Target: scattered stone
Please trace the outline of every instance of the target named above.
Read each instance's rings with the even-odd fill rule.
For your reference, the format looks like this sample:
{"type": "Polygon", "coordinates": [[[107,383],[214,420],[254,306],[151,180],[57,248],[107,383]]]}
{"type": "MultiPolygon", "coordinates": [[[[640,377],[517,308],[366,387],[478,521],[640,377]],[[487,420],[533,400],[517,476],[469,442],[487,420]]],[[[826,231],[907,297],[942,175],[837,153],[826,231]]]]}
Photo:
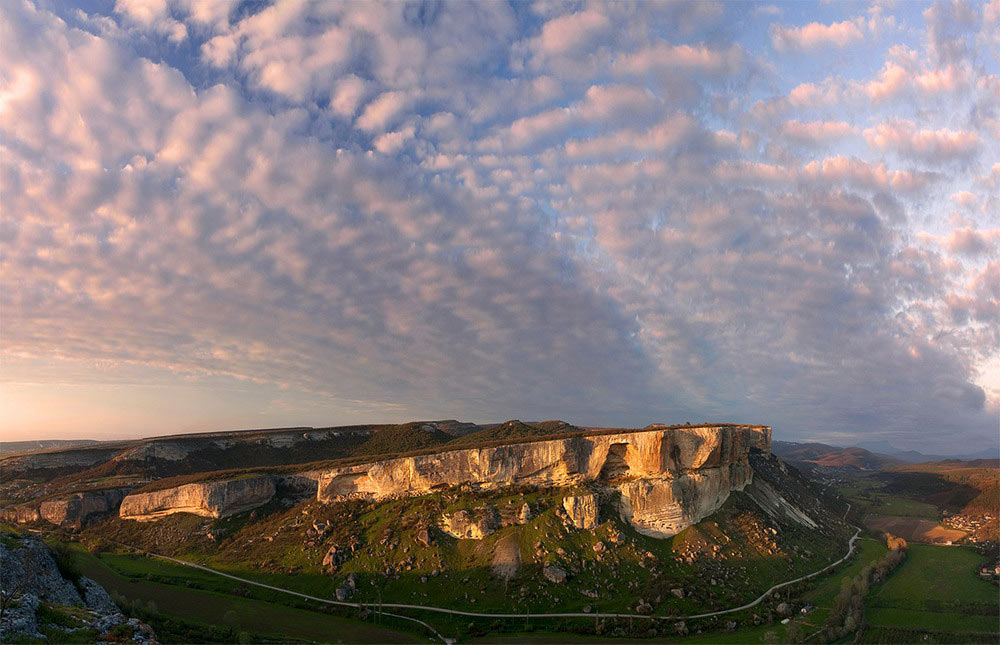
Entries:
{"type": "Polygon", "coordinates": [[[563,569],[554,565],[546,565],[543,569],[543,574],[546,579],[553,583],[560,584],[564,583],[568,577],[568,573],[563,569]]]}
{"type": "Polygon", "coordinates": [[[415,537],[416,542],[425,548],[428,548],[434,544],[433,540],[427,527],[423,527],[416,532],[415,537]]]}

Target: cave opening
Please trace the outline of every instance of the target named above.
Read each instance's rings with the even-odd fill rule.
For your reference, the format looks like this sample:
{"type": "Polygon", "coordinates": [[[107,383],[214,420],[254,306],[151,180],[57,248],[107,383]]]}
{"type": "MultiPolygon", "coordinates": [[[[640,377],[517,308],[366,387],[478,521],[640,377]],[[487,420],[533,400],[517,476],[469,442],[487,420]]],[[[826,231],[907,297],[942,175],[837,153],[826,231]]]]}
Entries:
{"type": "Polygon", "coordinates": [[[599,475],[599,479],[605,481],[617,479],[628,476],[630,469],[625,459],[626,452],[628,447],[626,443],[614,443],[609,448],[608,453],[599,475]]]}

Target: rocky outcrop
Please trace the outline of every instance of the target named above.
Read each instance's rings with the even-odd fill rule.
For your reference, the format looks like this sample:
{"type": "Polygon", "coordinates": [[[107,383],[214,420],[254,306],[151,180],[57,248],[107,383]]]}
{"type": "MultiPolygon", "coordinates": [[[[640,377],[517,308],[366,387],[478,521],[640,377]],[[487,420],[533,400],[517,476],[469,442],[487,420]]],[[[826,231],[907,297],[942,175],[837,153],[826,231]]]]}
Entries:
{"type": "Polygon", "coordinates": [[[124,616],[108,594],[97,582],[85,577],[79,577],[75,584],[62,576],[52,551],[39,539],[32,537],[18,537],[8,534],[0,544],[0,594],[14,601],[4,608],[0,622],[0,643],[24,640],[45,642],[46,638],[39,630],[48,628],[50,636],[53,629],[66,635],[56,639],[63,642],[121,642],[124,638],[133,643],[156,644],[156,635],[151,628],[137,619],[124,616]],[[51,618],[54,614],[63,616],[63,620],[57,623],[51,618]],[[43,614],[39,612],[44,601],[46,610],[43,614]],[[60,609],[71,610],[70,614],[60,609]]]}
{"type": "Polygon", "coordinates": [[[39,507],[39,513],[42,518],[53,524],[79,528],[93,518],[117,512],[119,506],[130,489],[124,488],[96,491],[88,491],[73,494],[69,496],[42,502],[39,507]]]}
{"type": "Polygon", "coordinates": [[[440,522],[440,528],[445,533],[459,539],[480,539],[496,531],[501,525],[500,517],[496,509],[490,505],[479,509],[474,509],[472,513],[463,509],[451,514],[443,515],[440,522]]]}
{"type": "Polygon", "coordinates": [[[267,476],[255,476],[231,480],[200,482],[157,491],[133,493],[125,497],[118,512],[121,518],[143,521],[154,520],[173,513],[190,513],[206,517],[218,518],[233,515],[263,505],[274,497],[275,487],[273,480],[267,476]]]}
{"type": "Polygon", "coordinates": [[[616,486],[621,493],[619,510],[622,518],[629,521],[638,532],[654,537],[669,537],[715,512],[728,498],[731,491],[743,489],[752,479],[752,471],[748,463],[737,462],[726,466],[695,471],[672,477],[649,478],[621,483],[616,486]]]}
{"type": "Polygon", "coordinates": [[[569,496],[563,499],[563,507],[569,520],[575,528],[582,529],[592,529],[596,527],[598,522],[598,508],[596,495],[592,494],[579,495],[569,496]]]}
{"type": "Polygon", "coordinates": [[[0,509],[0,519],[7,522],[18,523],[31,523],[39,521],[42,518],[36,505],[24,504],[0,509]]]}
{"type": "Polygon", "coordinates": [[[64,527],[80,528],[92,519],[117,512],[120,503],[130,489],[126,488],[116,488],[93,491],[86,491],[65,495],[39,502],[32,502],[0,510],[0,518],[6,521],[18,523],[32,523],[44,519],[50,523],[64,527]]]}
{"type": "MultiPolygon", "coordinates": [[[[327,503],[354,497],[380,499],[425,494],[453,485],[468,484],[475,488],[486,489],[517,485],[542,486],[572,486],[588,484],[621,492],[620,514],[641,532],[664,538],[698,521],[718,509],[732,490],[740,490],[753,479],[748,457],[752,449],[770,452],[770,428],[766,426],[726,426],[686,427],[653,426],[637,431],[614,433],[592,433],[574,437],[442,452],[334,468],[320,473],[317,499],[327,503]]],[[[593,515],[596,522],[596,502],[593,515]]]]}

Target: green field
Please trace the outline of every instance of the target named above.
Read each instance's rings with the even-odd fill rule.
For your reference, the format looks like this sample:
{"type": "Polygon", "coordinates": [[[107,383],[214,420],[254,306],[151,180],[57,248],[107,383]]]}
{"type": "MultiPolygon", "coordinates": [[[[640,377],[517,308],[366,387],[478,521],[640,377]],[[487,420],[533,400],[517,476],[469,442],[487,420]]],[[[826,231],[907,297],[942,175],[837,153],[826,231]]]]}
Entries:
{"type": "Polygon", "coordinates": [[[420,637],[359,621],[233,594],[245,592],[239,584],[207,573],[184,567],[188,584],[207,587],[203,589],[154,582],[143,578],[172,574],[180,580],[179,566],[144,558],[133,558],[129,556],[95,556],[78,549],[74,553],[74,562],[82,573],[96,580],[110,592],[145,607],[155,605],[155,611],[164,617],[181,620],[199,640],[203,635],[199,630],[214,626],[232,630],[233,639],[242,632],[255,641],[266,639],[286,642],[290,640],[333,642],[421,642],[420,637]],[[143,577],[123,576],[118,567],[143,577]],[[208,589],[227,590],[222,593],[208,589]]]}
{"type": "Polygon", "coordinates": [[[893,495],[878,494],[872,496],[873,503],[868,509],[870,513],[881,515],[889,515],[911,517],[917,517],[937,521],[941,514],[936,506],[906,498],[893,495]]]}
{"type": "Polygon", "coordinates": [[[874,627],[898,628],[955,634],[970,633],[991,634],[1000,638],[1000,607],[997,587],[976,577],[976,571],[985,559],[968,548],[914,544],[909,547],[907,559],[885,583],[874,588],[866,603],[866,617],[868,624],[874,627]]]}

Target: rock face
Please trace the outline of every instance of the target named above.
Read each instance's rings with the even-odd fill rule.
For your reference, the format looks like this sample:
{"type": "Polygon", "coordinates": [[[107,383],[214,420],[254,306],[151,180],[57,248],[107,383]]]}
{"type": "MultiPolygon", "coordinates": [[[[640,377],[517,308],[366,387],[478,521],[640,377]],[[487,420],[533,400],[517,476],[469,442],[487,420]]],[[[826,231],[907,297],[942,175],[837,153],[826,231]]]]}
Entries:
{"type": "Polygon", "coordinates": [[[621,494],[619,510],[622,518],[630,522],[638,532],[654,537],[669,537],[716,511],[726,500],[732,490],[741,490],[752,480],[752,470],[747,463],[736,462],[725,466],[695,471],[672,477],[649,478],[621,483],[617,486],[621,494]]]}
{"type": "Polygon", "coordinates": [[[250,510],[266,503],[276,494],[273,480],[265,475],[231,480],[200,482],[158,491],[131,494],[125,497],[121,504],[119,512],[121,518],[143,521],[154,520],[173,513],[190,513],[206,517],[219,518],[250,510]]]}
{"type": "MultiPolygon", "coordinates": [[[[121,642],[124,630],[130,643],[156,644],[156,636],[151,628],[137,619],[128,619],[120,611],[106,591],[96,581],[81,576],[75,585],[61,574],[52,551],[38,538],[5,535],[5,540],[0,541],[0,593],[16,602],[3,610],[0,620],[0,642],[16,642],[23,639],[45,641],[46,637],[38,631],[45,623],[67,635],[59,641],[72,642],[70,635],[85,630],[96,632],[96,642],[121,642]],[[75,627],[54,623],[49,615],[39,613],[41,600],[57,607],[73,607],[75,619],[79,624],[75,627]],[[122,630],[121,625],[130,626],[122,630]]],[[[95,642],[92,634],[78,634],[85,637],[85,642],[95,642]]]]}
{"type": "Polygon", "coordinates": [[[71,526],[80,527],[93,517],[109,514],[116,511],[130,489],[110,489],[101,491],[90,491],[77,493],[65,498],[45,501],[40,504],[39,511],[41,517],[51,523],[62,526],[71,526]]]}
{"type": "Polygon", "coordinates": [[[463,509],[451,514],[442,515],[440,526],[442,531],[458,539],[480,539],[494,532],[500,527],[501,523],[499,515],[494,507],[488,506],[483,508],[475,509],[472,513],[463,509]]]}
{"type": "Polygon", "coordinates": [[[117,488],[102,490],[81,492],[43,501],[40,503],[34,502],[6,508],[0,511],[0,518],[9,521],[21,523],[35,522],[43,519],[58,526],[80,528],[90,520],[98,516],[116,513],[121,502],[130,489],[126,488],[117,488]]]}
{"type": "Polygon", "coordinates": [[[668,537],[717,510],[733,490],[741,490],[753,479],[748,457],[752,448],[770,453],[771,429],[767,426],[718,426],[669,428],[661,425],[622,433],[595,433],[561,439],[465,449],[334,468],[319,473],[317,499],[322,502],[334,502],[353,497],[380,499],[426,494],[452,485],[467,483],[479,489],[489,489],[516,485],[543,486],[573,486],[589,483],[621,492],[620,514],[642,533],[658,537],[668,537]]]}
{"type": "Polygon", "coordinates": [[[563,507],[574,527],[581,529],[592,529],[596,527],[598,522],[598,509],[596,495],[592,494],[565,497],[563,501],[563,507]]]}

